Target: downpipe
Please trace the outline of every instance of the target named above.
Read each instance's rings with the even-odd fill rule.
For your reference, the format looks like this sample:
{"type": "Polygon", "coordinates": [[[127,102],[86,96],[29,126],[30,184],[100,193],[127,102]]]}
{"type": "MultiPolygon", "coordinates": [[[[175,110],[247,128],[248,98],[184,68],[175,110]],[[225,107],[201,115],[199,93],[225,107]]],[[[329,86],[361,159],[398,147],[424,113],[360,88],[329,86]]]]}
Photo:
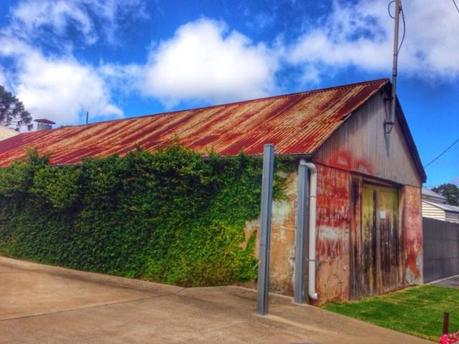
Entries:
{"type": "Polygon", "coordinates": [[[317,170],[316,165],[310,162],[306,162],[306,165],[309,171],[310,176],[309,197],[309,235],[308,266],[308,295],[310,299],[314,300],[318,300],[318,294],[316,290],[316,247],[317,229],[316,225],[317,211],[317,170]]]}

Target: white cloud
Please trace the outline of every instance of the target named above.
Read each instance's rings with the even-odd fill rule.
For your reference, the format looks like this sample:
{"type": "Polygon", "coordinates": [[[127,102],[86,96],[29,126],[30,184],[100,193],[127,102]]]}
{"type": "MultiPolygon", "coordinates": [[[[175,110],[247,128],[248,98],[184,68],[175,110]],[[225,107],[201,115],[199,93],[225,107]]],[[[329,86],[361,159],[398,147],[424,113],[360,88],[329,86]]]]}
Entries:
{"type": "Polygon", "coordinates": [[[127,95],[134,92],[138,92],[142,86],[142,80],[145,71],[145,67],[137,64],[126,64],[128,65],[109,63],[101,63],[97,70],[106,83],[110,85],[110,88],[118,94],[127,95]]]}
{"type": "Polygon", "coordinates": [[[16,70],[9,80],[17,96],[34,117],[45,117],[62,124],[66,124],[78,122],[78,118],[81,113],[87,111],[95,115],[106,116],[122,116],[122,111],[111,102],[108,86],[95,68],[80,63],[70,56],[52,57],[46,57],[39,51],[22,42],[11,39],[0,39],[0,56],[14,58],[16,63],[16,70]]]}
{"type": "Polygon", "coordinates": [[[275,73],[278,67],[278,60],[276,54],[263,44],[255,44],[247,37],[236,31],[229,31],[224,23],[219,22],[208,19],[201,19],[179,27],[172,38],[161,42],[156,48],[151,51],[148,63],[145,67],[145,78],[142,84],[142,91],[144,95],[156,97],[166,104],[170,106],[184,100],[190,100],[224,101],[257,97],[269,94],[275,87],[275,73]]]}
{"type": "MultiPolygon", "coordinates": [[[[289,63],[303,65],[308,72],[312,66],[324,72],[333,69],[355,66],[368,71],[389,72],[392,61],[393,20],[387,14],[387,0],[360,0],[355,3],[346,5],[339,1],[335,1],[330,15],[320,24],[309,30],[287,49],[286,59],[289,63]]],[[[436,2],[434,7],[430,0],[404,1],[404,8],[407,24],[406,40],[400,53],[400,68],[403,72],[427,78],[438,77],[455,78],[459,76],[459,41],[455,33],[459,32],[459,22],[457,14],[449,1],[436,2]]]]}
{"type": "Polygon", "coordinates": [[[24,0],[11,10],[11,22],[7,30],[9,34],[14,34],[25,40],[42,39],[44,34],[49,39],[51,33],[59,38],[66,36],[72,30],[80,34],[85,44],[93,44],[104,37],[109,43],[116,43],[116,35],[121,22],[125,25],[129,16],[135,20],[147,18],[143,1],[138,0],[24,0]]]}

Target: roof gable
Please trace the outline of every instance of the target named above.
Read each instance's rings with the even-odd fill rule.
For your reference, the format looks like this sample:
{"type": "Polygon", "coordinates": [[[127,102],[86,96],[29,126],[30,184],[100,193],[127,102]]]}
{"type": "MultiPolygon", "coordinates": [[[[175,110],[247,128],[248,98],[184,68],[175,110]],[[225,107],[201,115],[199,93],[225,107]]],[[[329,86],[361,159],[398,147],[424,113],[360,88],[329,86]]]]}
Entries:
{"type": "Polygon", "coordinates": [[[8,166],[12,161],[26,157],[25,148],[35,148],[42,154],[49,154],[53,164],[68,164],[77,163],[86,157],[103,157],[114,154],[122,155],[139,147],[153,151],[174,141],[198,152],[205,154],[212,150],[224,156],[236,155],[241,151],[251,155],[261,155],[265,143],[273,143],[276,147],[276,153],[282,155],[308,155],[313,153],[341,124],[348,116],[388,83],[388,79],[383,79],[330,88],[221,105],[203,108],[96,123],[88,125],[66,127],[50,130],[24,133],[4,141],[0,146],[0,166],[8,166]]]}
{"type": "Polygon", "coordinates": [[[379,92],[371,97],[365,104],[358,109],[336,130],[332,134],[328,140],[322,144],[313,157],[314,161],[336,168],[371,176],[405,185],[419,186],[425,179],[425,173],[418,156],[417,151],[407,126],[400,105],[397,110],[394,127],[389,137],[385,134],[384,126],[387,116],[387,103],[389,86],[383,92],[379,92]]]}

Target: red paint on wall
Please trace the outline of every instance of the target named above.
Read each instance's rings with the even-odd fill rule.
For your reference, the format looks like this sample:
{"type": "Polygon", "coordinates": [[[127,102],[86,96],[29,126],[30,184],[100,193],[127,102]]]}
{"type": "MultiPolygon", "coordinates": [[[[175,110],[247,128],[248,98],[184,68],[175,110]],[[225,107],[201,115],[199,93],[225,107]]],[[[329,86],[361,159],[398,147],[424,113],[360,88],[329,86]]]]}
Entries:
{"type": "Polygon", "coordinates": [[[421,200],[421,190],[419,187],[405,186],[403,192],[402,198],[403,206],[403,220],[404,234],[405,256],[405,282],[408,284],[415,284],[422,283],[422,249],[423,245],[422,228],[422,221],[420,208],[421,200]]]}
{"type": "Polygon", "coordinates": [[[317,281],[317,287],[319,294],[319,304],[331,300],[343,300],[348,299],[349,291],[349,239],[350,217],[350,173],[317,164],[318,172],[317,211],[317,226],[318,230],[317,245],[317,258],[318,262],[317,281]]]}
{"type": "Polygon", "coordinates": [[[326,161],[327,165],[342,169],[349,171],[357,171],[365,174],[372,175],[375,173],[374,166],[369,162],[364,159],[354,157],[351,151],[345,150],[339,150],[335,153],[326,161]]]}

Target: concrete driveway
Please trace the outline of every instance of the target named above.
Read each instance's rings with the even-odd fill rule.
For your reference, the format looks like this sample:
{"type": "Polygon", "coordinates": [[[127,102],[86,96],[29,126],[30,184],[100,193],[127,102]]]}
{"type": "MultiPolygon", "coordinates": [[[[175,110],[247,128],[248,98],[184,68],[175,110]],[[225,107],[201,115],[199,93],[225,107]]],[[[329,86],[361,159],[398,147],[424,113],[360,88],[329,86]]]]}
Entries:
{"type": "Polygon", "coordinates": [[[265,317],[257,316],[254,311],[256,293],[252,290],[236,287],[195,288],[189,289],[47,266],[0,257],[0,343],[198,343],[396,343],[431,343],[417,338],[384,329],[309,306],[292,305],[290,298],[275,295],[271,296],[270,315],[265,317]]]}
{"type": "Polygon", "coordinates": [[[439,286],[443,286],[448,287],[455,288],[459,289],[459,275],[458,275],[447,278],[443,279],[442,279],[438,281],[432,282],[430,284],[439,286]]]}

